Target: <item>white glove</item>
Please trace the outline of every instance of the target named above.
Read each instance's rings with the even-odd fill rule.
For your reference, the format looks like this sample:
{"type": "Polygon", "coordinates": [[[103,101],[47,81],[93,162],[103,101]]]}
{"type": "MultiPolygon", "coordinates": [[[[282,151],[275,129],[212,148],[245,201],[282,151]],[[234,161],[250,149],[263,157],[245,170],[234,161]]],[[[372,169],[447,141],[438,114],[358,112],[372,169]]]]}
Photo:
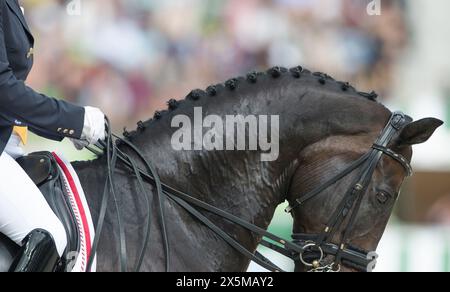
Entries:
{"type": "Polygon", "coordinates": [[[74,145],[77,150],[82,150],[86,147],[90,145],[89,144],[87,141],[83,140],[74,139],[70,138],[70,139],[74,145]]]}
{"type": "Polygon", "coordinates": [[[80,150],[89,145],[94,144],[98,142],[98,140],[105,140],[106,135],[105,132],[105,116],[101,110],[97,108],[87,106],[85,109],[84,125],[80,141],[76,139],[71,139],[77,149],[80,150]]]}

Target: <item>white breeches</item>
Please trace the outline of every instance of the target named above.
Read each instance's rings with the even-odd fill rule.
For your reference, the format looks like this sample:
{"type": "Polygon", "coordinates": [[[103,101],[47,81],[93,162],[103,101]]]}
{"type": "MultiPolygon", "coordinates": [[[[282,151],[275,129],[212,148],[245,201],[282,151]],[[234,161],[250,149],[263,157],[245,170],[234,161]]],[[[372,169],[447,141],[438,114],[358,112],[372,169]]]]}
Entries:
{"type": "Polygon", "coordinates": [[[14,159],[23,155],[23,151],[18,137],[13,135],[9,141],[7,147],[0,157],[0,232],[7,236],[20,246],[24,238],[32,231],[36,229],[42,229],[47,231],[53,236],[59,255],[63,254],[67,244],[66,232],[61,222],[53,212],[37,187],[14,159]]]}

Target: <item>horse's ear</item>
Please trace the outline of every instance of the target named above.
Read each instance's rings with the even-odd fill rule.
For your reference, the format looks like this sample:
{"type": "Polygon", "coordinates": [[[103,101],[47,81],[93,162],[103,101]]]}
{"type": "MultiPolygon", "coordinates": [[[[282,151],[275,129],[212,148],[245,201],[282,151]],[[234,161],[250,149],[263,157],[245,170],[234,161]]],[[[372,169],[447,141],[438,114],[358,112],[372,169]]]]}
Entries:
{"type": "Polygon", "coordinates": [[[438,119],[432,118],[424,118],[426,119],[419,120],[411,123],[405,126],[402,130],[399,136],[399,145],[407,146],[412,145],[420,144],[426,142],[433,134],[437,128],[441,126],[444,122],[438,119]]]}

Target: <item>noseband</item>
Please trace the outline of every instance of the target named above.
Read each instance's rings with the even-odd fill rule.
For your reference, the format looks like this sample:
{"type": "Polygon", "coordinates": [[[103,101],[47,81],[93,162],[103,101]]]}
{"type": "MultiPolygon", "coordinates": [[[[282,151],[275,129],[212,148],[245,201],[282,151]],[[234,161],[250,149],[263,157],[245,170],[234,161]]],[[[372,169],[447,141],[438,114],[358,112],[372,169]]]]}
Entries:
{"type": "Polygon", "coordinates": [[[301,263],[312,271],[339,271],[342,265],[361,271],[367,271],[368,267],[373,263],[377,256],[375,252],[369,252],[358,249],[349,245],[349,241],[352,230],[356,221],[356,216],[361,206],[362,200],[368,188],[376,168],[383,155],[387,156],[400,163],[409,177],[412,173],[412,169],[410,163],[401,155],[388,148],[388,146],[392,139],[407,123],[411,122],[410,118],[400,112],[392,113],[391,118],[377,140],[368,152],[360,158],[352,163],[340,173],[330,179],[324,184],[316,188],[295,201],[292,205],[287,208],[286,212],[291,212],[296,208],[304,204],[309,200],[315,197],[348,175],[356,169],[362,167],[361,175],[355,180],[344,196],[338,207],[332,215],[322,233],[313,235],[309,234],[293,234],[293,242],[301,247],[303,251],[298,254],[295,260],[301,263]],[[342,235],[341,242],[337,244],[332,243],[332,239],[339,227],[342,227],[344,222],[349,216],[347,223],[342,235]],[[327,256],[334,256],[334,261],[330,264],[325,264],[324,261],[327,256]]]}

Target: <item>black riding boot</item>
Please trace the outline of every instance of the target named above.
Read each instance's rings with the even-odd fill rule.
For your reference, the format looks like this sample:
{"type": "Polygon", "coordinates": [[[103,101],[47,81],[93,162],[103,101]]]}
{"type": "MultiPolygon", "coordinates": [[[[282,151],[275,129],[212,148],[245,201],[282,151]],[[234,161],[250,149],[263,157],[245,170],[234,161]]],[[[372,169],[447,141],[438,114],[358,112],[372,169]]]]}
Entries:
{"type": "Polygon", "coordinates": [[[31,231],[24,240],[19,254],[15,259],[10,269],[10,272],[53,272],[59,260],[59,257],[55,243],[49,232],[39,229],[31,231]]]}

